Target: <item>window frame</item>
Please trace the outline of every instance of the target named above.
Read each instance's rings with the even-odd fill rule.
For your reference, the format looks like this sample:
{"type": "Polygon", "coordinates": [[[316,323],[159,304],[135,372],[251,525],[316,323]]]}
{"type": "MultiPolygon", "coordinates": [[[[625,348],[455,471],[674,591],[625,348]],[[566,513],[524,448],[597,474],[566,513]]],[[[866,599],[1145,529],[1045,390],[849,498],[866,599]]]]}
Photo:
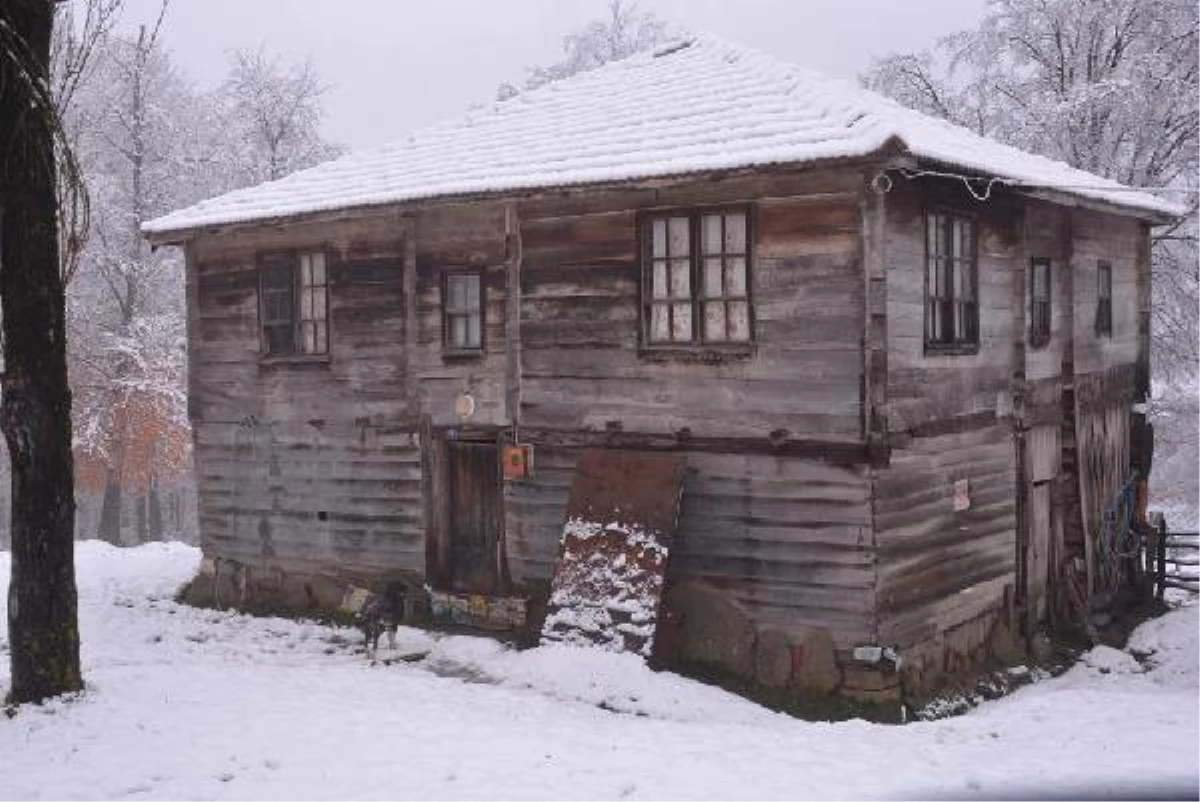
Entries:
{"type": "Polygon", "coordinates": [[[1094,331],[1097,338],[1112,339],[1114,332],[1113,305],[1113,271],[1111,262],[1104,260],[1097,260],[1097,300],[1094,319],[1094,331]]]}
{"type": "Polygon", "coordinates": [[[259,356],[260,362],[329,362],[332,349],[332,331],[330,319],[331,254],[327,247],[263,251],[256,254],[256,269],[257,277],[259,356]],[[301,306],[304,292],[311,285],[303,285],[302,266],[304,257],[321,255],[323,262],[323,284],[311,284],[312,288],[320,288],[324,297],[323,316],[305,319],[301,306]],[[266,284],[267,272],[272,267],[281,267],[285,264],[291,275],[289,292],[291,313],[290,318],[267,318],[268,295],[279,292],[276,287],[269,291],[266,284]],[[307,322],[324,322],[324,334],[323,351],[303,351],[302,325],[307,322]],[[280,327],[290,324],[291,350],[271,352],[267,327],[280,327]]]}
{"type": "Polygon", "coordinates": [[[487,329],[486,272],[484,268],[454,268],[442,271],[440,284],[441,302],[442,352],[444,356],[459,357],[478,357],[486,353],[487,342],[486,327],[487,329]],[[456,345],[451,342],[451,317],[464,317],[469,320],[472,310],[469,305],[462,310],[450,309],[450,296],[449,287],[451,279],[460,277],[473,278],[478,282],[478,306],[476,310],[479,320],[479,344],[475,346],[464,346],[456,345]]]}
{"type": "Polygon", "coordinates": [[[925,355],[962,355],[978,353],[981,341],[978,252],[979,248],[979,220],[976,214],[945,206],[928,206],[922,212],[922,339],[925,355]],[[956,261],[966,262],[969,267],[971,287],[970,303],[974,309],[967,322],[969,335],[963,339],[931,339],[930,305],[932,300],[949,305],[953,314],[945,325],[953,332],[957,327],[957,301],[953,291],[954,265],[956,261]],[[929,229],[931,219],[942,215],[951,224],[946,226],[946,240],[948,256],[931,255],[929,251],[930,236],[929,229]],[[952,256],[953,223],[956,219],[970,225],[970,247],[966,256],[952,256]],[[947,296],[931,296],[931,280],[930,262],[932,256],[938,264],[937,269],[941,270],[940,262],[945,260],[947,264],[946,282],[949,286],[947,296]]]}
{"type": "MultiPolygon", "coordinates": [[[[707,353],[752,353],[756,343],[754,306],[755,244],[756,223],[753,204],[722,204],[714,205],[657,208],[640,210],[636,219],[639,260],[639,348],[646,355],[669,354],[691,355],[707,353]],[[688,220],[688,271],[689,293],[687,297],[691,318],[691,333],[687,340],[656,340],[652,339],[653,308],[658,305],[671,306],[683,303],[683,299],[656,299],[653,294],[654,265],[653,228],[655,221],[682,217],[688,220]],[[747,336],[744,340],[731,339],[707,340],[704,330],[706,304],[723,303],[727,312],[730,304],[745,303],[747,336]],[[725,216],[741,215],[744,222],[744,250],[741,254],[724,251],[725,216]],[[710,255],[703,249],[703,218],[719,214],[722,219],[721,251],[710,255]],[[722,295],[705,295],[704,264],[706,259],[719,258],[722,266],[722,295]],[[744,258],[744,293],[727,295],[726,260],[744,258]]],[[[726,316],[725,331],[729,333],[729,324],[726,316]]],[[[667,264],[673,258],[668,249],[667,264]]],[[[668,222],[668,248],[670,235],[668,222]]]]}
{"type": "Polygon", "coordinates": [[[1053,279],[1052,260],[1045,257],[1033,257],[1030,261],[1028,297],[1029,301],[1028,341],[1031,348],[1044,348],[1051,340],[1053,328],[1053,279]],[[1045,270],[1045,298],[1039,297],[1038,272],[1041,267],[1045,270]]]}

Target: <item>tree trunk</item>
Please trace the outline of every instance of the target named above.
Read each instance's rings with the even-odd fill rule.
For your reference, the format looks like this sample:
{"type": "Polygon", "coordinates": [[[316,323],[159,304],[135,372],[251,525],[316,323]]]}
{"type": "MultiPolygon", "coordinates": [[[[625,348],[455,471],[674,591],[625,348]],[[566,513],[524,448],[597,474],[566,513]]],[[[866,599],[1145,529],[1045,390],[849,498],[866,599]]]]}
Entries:
{"type": "Polygon", "coordinates": [[[51,0],[6,0],[0,4],[0,196],[0,303],[3,307],[4,369],[0,424],[8,446],[12,469],[11,530],[12,552],[8,615],[11,674],[10,703],[34,702],[82,688],[73,553],[74,510],[69,391],[65,353],[64,300],[58,255],[52,101],[46,88],[54,4],[51,0]]]}
{"type": "Polygon", "coordinates": [[[148,539],[155,542],[163,542],[165,533],[163,512],[160,495],[156,486],[152,483],[148,491],[148,539]]]}
{"type": "Polygon", "coordinates": [[[149,538],[148,531],[148,503],[149,493],[145,492],[135,496],[136,525],[135,532],[135,546],[148,542],[149,538]]]}
{"type": "Polygon", "coordinates": [[[109,469],[105,485],[97,531],[97,536],[102,540],[114,546],[123,546],[121,531],[122,490],[119,480],[113,471],[109,469]]]}

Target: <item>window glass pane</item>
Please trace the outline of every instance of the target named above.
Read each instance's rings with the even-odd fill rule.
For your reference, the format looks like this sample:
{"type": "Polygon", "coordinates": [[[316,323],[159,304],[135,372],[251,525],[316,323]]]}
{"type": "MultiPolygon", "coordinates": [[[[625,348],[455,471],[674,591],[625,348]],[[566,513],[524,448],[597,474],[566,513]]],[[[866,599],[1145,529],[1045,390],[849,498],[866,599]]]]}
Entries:
{"type": "Polygon", "coordinates": [[[651,307],[650,339],[654,342],[662,342],[670,339],[669,317],[668,308],[665,304],[656,304],[651,307]]]}
{"type": "Polygon", "coordinates": [[[328,292],[323,286],[315,291],[314,313],[313,313],[314,319],[322,321],[326,320],[328,316],[327,304],[328,300],[328,292]]]}
{"type": "Polygon", "coordinates": [[[689,298],[691,294],[690,273],[690,261],[685,259],[673,259],[670,264],[671,275],[670,280],[672,298],[689,298]]]}
{"type": "Polygon", "coordinates": [[[481,320],[479,315],[474,314],[467,317],[467,347],[474,348],[479,348],[481,344],[481,320]]]}
{"type": "Polygon", "coordinates": [[[731,297],[745,297],[747,288],[747,274],[746,259],[742,257],[735,257],[726,259],[726,294],[731,297]]]}
{"type": "Polygon", "coordinates": [[[720,298],[723,294],[722,269],[722,259],[718,257],[711,257],[704,260],[703,281],[703,295],[707,298],[720,298]]]}
{"type": "Polygon", "coordinates": [[[970,263],[965,261],[957,260],[953,264],[954,268],[953,285],[954,298],[962,300],[970,300],[973,296],[973,283],[971,274],[970,263]]]}
{"type": "Polygon", "coordinates": [[[750,329],[748,309],[748,304],[742,300],[728,303],[727,308],[729,339],[733,341],[750,341],[750,329]]]}
{"type": "Polygon", "coordinates": [[[1042,261],[1037,261],[1033,263],[1033,276],[1032,287],[1033,297],[1037,300],[1046,300],[1049,296],[1049,263],[1042,261]]]}
{"type": "Polygon", "coordinates": [[[291,287],[292,279],[292,269],[290,265],[284,264],[274,264],[263,269],[263,287],[267,289],[283,289],[291,287]]]}
{"type": "Polygon", "coordinates": [[[932,301],[927,304],[926,312],[927,338],[931,341],[936,342],[940,340],[941,326],[938,312],[940,305],[937,301],[932,301]]]}
{"type": "Polygon", "coordinates": [[[725,215],[725,252],[741,254],[746,252],[746,218],[744,214],[737,213],[725,215]]]}
{"type": "Polygon", "coordinates": [[[290,319],[290,296],[279,292],[270,292],[264,296],[264,313],[265,317],[268,322],[273,321],[286,320],[290,319]]]}
{"type": "Polygon", "coordinates": [[[652,287],[651,294],[652,298],[660,299],[669,297],[667,277],[667,265],[665,261],[655,261],[653,265],[652,287]]]}
{"type": "Polygon", "coordinates": [[[314,290],[310,288],[301,289],[300,314],[300,320],[313,320],[313,300],[314,290]]]}
{"type": "Polygon", "coordinates": [[[311,256],[307,254],[302,254],[299,259],[300,273],[300,286],[303,288],[312,285],[311,256]]]}
{"type": "Polygon", "coordinates": [[[292,330],[290,326],[282,326],[275,325],[266,327],[265,328],[267,344],[267,352],[271,354],[288,353],[293,350],[292,339],[292,330]]]}
{"type": "Polygon", "coordinates": [[[476,275],[462,276],[466,289],[466,304],[468,309],[474,310],[479,308],[480,304],[480,276],[476,275]]]}
{"type": "Polygon", "coordinates": [[[652,257],[657,258],[663,258],[667,256],[666,247],[666,221],[663,219],[655,219],[652,224],[652,257]]]}
{"type": "Polygon", "coordinates": [[[317,344],[316,353],[328,353],[328,326],[326,322],[322,320],[315,323],[317,344]]]}
{"type": "Polygon", "coordinates": [[[456,310],[463,310],[466,306],[466,288],[464,276],[453,275],[447,277],[447,305],[449,309],[456,310]]]}
{"type": "Polygon", "coordinates": [[[672,307],[673,323],[672,328],[672,339],[676,341],[690,341],[692,338],[692,309],[690,304],[674,304],[672,307]]]}
{"type": "Polygon", "coordinates": [[[675,257],[686,256],[690,254],[690,240],[689,219],[685,217],[671,217],[669,223],[669,238],[670,256],[675,257]]]}
{"type": "Polygon", "coordinates": [[[449,321],[450,341],[451,346],[461,348],[466,346],[468,334],[467,329],[467,319],[465,316],[457,315],[451,317],[449,321]]]}
{"type": "Polygon", "coordinates": [[[703,245],[702,252],[706,255],[719,255],[722,250],[723,235],[722,230],[722,215],[706,215],[702,217],[703,245]]]}
{"type": "Polygon", "coordinates": [[[300,323],[300,349],[302,353],[315,353],[315,325],[310,321],[300,323]]]}
{"type": "Polygon", "coordinates": [[[933,263],[938,252],[937,235],[937,216],[933,214],[928,214],[926,218],[926,255],[930,263],[933,263]]]}
{"type": "Polygon", "coordinates": [[[311,256],[312,270],[312,283],[318,285],[322,285],[326,284],[325,253],[318,252],[311,256]]]}
{"type": "Polygon", "coordinates": [[[719,302],[709,302],[704,304],[704,337],[706,341],[722,341],[726,339],[725,316],[725,303],[719,302]]]}
{"type": "Polygon", "coordinates": [[[971,252],[971,231],[972,225],[970,221],[959,218],[953,219],[953,228],[951,250],[951,255],[957,258],[964,258],[969,256],[971,252]]]}

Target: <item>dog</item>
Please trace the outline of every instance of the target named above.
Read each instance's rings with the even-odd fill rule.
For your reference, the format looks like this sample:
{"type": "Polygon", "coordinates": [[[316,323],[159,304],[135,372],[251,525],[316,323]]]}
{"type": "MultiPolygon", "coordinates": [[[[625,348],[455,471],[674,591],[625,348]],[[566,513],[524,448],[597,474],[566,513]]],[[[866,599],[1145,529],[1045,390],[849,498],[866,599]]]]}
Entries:
{"type": "Polygon", "coordinates": [[[355,614],[355,623],[364,634],[366,655],[370,659],[374,661],[381,636],[387,635],[389,649],[395,650],[397,629],[404,617],[404,590],[401,585],[392,583],[387,586],[381,595],[370,591],[355,614]]]}

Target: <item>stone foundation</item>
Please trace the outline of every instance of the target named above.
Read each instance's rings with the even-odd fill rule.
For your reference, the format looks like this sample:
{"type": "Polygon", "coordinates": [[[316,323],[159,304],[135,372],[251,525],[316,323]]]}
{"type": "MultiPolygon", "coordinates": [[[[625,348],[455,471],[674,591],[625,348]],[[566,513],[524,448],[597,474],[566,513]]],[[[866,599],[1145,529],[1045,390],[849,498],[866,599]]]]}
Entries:
{"type": "MultiPolygon", "coordinates": [[[[748,611],[720,590],[702,583],[688,582],[668,589],[650,665],[711,681],[770,706],[810,718],[864,717],[892,721],[904,720],[906,706],[911,709],[945,687],[970,681],[990,668],[1024,662],[1024,650],[1003,622],[1000,607],[947,630],[938,637],[903,651],[898,665],[886,658],[871,662],[836,648],[830,631],[813,627],[757,624],[748,611]]],[[[344,601],[350,588],[364,588],[380,594],[388,584],[399,583],[405,587],[405,623],[416,626],[444,626],[502,636],[524,646],[535,645],[545,611],[545,586],[508,599],[449,598],[448,594],[434,594],[435,606],[420,576],[387,572],[371,577],[318,575],[249,566],[232,560],[206,557],[198,575],[180,592],[180,601],[196,606],[240,609],[248,612],[346,621],[344,601]],[[506,621],[472,620],[471,615],[495,609],[503,611],[506,621]]]]}

